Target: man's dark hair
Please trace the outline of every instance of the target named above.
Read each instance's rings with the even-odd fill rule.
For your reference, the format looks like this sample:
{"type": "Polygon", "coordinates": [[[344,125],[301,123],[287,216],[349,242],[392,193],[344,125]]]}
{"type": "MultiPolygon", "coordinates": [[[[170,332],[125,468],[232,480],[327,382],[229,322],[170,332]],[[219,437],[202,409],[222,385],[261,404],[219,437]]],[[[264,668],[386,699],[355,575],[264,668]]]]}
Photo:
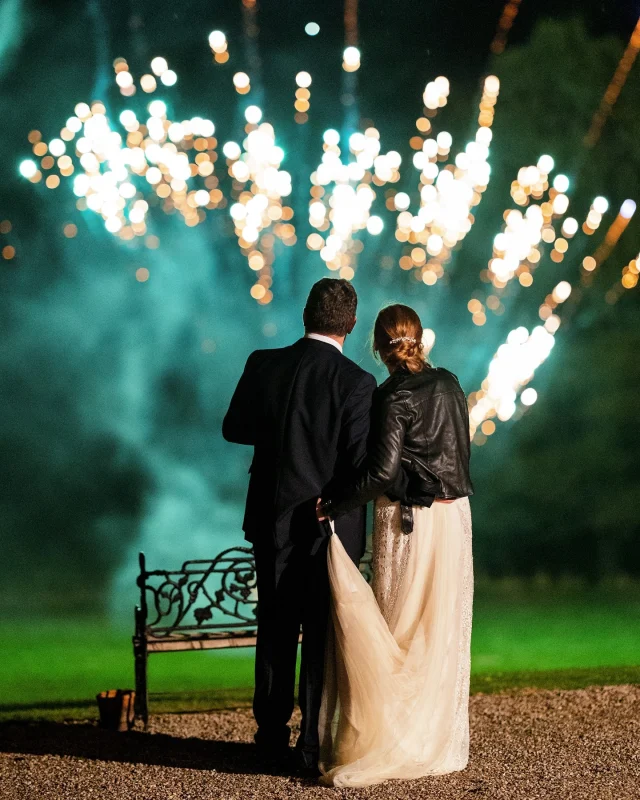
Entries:
{"type": "Polygon", "coordinates": [[[305,329],[307,333],[315,333],[328,335],[345,336],[350,332],[353,326],[357,307],[357,295],[354,287],[349,281],[342,279],[323,278],[314,284],[309,294],[304,311],[304,317],[305,329]]]}

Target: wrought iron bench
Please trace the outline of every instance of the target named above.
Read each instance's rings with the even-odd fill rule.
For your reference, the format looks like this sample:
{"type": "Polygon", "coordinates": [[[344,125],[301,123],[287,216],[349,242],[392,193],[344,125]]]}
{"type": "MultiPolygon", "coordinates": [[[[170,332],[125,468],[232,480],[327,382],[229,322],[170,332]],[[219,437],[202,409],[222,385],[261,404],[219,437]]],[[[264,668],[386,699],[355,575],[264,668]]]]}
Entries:
{"type": "MultiPolygon", "coordinates": [[[[148,691],[147,668],[149,655],[153,653],[255,646],[257,593],[254,557],[251,548],[233,547],[222,552],[213,559],[185,561],[178,570],[147,570],[144,552],[139,554],[140,573],[136,581],[140,591],[140,602],[135,611],[135,629],[133,640],[135,667],[135,718],[143,721],[146,729],[148,722],[148,691]]],[[[371,575],[370,553],[366,552],[360,567],[368,581],[371,575]]]]}

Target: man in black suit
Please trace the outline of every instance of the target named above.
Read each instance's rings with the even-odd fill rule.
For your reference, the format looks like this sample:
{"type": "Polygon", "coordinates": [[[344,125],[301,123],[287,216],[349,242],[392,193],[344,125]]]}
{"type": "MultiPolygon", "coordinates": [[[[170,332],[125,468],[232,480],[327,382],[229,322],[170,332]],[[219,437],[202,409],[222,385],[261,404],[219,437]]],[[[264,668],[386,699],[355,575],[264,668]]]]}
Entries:
{"type": "MultiPolygon", "coordinates": [[[[258,726],[255,741],[259,748],[278,758],[289,753],[290,719],[294,707],[295,671],[299,633],[303,631],[299,694],[302,722],[296,749],[301,767],[312,772],[317,770],[319,744],[318,719],[322,694],[325,640],[329,613],[329,591],[327,569],[327,534],[315,514],[316,501],[334,485],[347,481],[365,458],[372,393],[377,385],[374,378],[342,354],[343,341],[356,324],[357,294],[349,281],[324,278],[312,287],[303,314],[305,337],[286,348],[254,351],[249,357],[223,423],[223,435],[228,441],[254,446],[243,530],[254,548],[258,587],[258,624],[255,673],[254,713],[258,726]]],[[[366,508],[361,507],[335,520],[336,531],[352,560],[358,563],[365,549],[366,508]]]]}

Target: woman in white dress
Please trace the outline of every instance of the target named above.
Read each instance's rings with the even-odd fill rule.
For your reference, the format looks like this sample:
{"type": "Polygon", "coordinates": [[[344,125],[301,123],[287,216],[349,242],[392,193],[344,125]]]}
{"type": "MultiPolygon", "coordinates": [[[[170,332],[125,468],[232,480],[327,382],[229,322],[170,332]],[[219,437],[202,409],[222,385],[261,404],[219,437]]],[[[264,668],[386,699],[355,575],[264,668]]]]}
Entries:
{"type": "Polygon", "coordinates": [[[319,516],[332,518],[375,499],[373,542],[373,584],[371,589],[345,552],[337,536],[332,536],[327,557],[332,598],[332,617],[326,661],[324,694],[320,722],[320,782],[332,786],[363,786],[391,779],[408,779],[465,769],[469,757],[468,707],[473,580],[469,497],[473,492],[469,474],[469,429],[466,399],[456,377],[445,369],[431,367],[424,358],[419,316],[408,306],[394,305],[380,311],[374,329],[374,352],[386,365],[391,376],[375,391],[367,461],[353,483],[321,501],[319,516]]]}

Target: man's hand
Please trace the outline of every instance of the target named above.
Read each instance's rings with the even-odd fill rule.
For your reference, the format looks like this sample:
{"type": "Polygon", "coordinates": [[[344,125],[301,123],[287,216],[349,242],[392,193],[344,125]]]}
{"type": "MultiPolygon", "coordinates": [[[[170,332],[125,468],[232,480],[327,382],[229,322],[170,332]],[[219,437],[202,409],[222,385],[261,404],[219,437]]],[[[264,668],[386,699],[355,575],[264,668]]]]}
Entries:
{"type": "Polygon", "coordinates": [[[318,498],[316,505],[316,513],[318,521],[322,522],[328,519],[322,510],[322,498],[318,498]]]}

